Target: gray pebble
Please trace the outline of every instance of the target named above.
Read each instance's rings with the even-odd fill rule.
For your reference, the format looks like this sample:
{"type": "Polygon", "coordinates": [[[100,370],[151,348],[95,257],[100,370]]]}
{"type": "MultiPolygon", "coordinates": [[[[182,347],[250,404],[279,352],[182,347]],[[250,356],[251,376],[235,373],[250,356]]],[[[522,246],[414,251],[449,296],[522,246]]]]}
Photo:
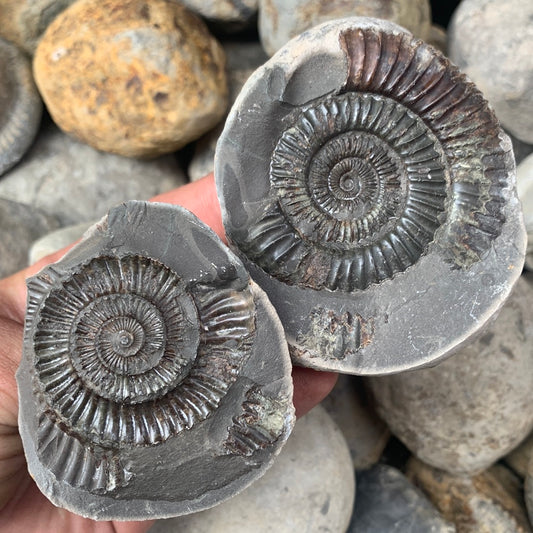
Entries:
{"type": "Polygon", "coordinates": [[[0,198],[0,278],[7,276],[27,266],[28,251],[33,242],[39,237],[48,233],[58,227],[58,222],[55,218],[32,206],[0,198]]]}
{"type": "Polygon", "coordinates": [[[322,407],[318,406],[297,422],[288,441],[270,470],[259,480],[240,494],[225,503],[206,511],[184,517],[157,522],[151,529],[150,533],[307,533],[326,532],[337,533],[345,531],[350,519],[355,489],[354,477],[348,449],[341,432],[322,407]]]}
{"type": "Polygon", "coordinates": [[[254,21],[257,14],[258,6],[258,0],[182,0],[182,3],[191,10],[227,33],[241,30],[249,25],[254,21]]]}
{"type": "Polygon", "coordinates": [[[485,469],[519,444],[533,428],[533,411],[531,407],[531,392],[533,388],[533,316],[531,312],[533,288],[524,278],[520,278],[511,295],[498,316],[480,336],[447,360],[432,368],[377,378],[369,378],[368,382],[375,397],[379,414],[388,424],[391,430],[414,454],[427,463],[454,474],[471,474],[485,469]]]}
{"type": "Polygon", "coordinates": [[[531,458],[533,458],[533,432],[531,434],[504,458],[505,463],[518,475],[522,478],[526,477],[528,470],[528,466],[531,458]]]}
{"type": "Polygon", "coordinates": [[[417,488],[398,470],[388,465],[378,464],[368,470],[357,472],[357,494],[351,522],[346,533],[452,533],[456,531],[455,526],[444,519],[437,510],[417,488]]]}
{"type": "Polygon", "coordinates": [[[93,221],[104,215],[109,208],[121,202],[134,199],[143,200],[182,185],[187,181],[173,154],[149,161],[137,160],[101,152],[69,137],[52,124],[48,124],[40,133],[35,144],[21,163],[0,179],[0,197],[22,202],[41,209],[57,217],[63,226],[93,221]]]}
{"type": "Polygon", "coordinates": [[[526,266],[529,270],[533,270],[533,154],[531,154],[520,163],[517,168],[517,190],[519,198],[521,202],[528,239],[526,254],[526,266]]]}

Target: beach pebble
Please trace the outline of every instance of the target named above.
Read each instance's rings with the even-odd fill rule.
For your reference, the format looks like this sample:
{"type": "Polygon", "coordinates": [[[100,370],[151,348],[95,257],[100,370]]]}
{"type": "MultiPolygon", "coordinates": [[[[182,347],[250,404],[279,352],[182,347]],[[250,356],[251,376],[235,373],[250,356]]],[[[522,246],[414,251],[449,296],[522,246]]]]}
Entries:
{"type": "MultiPolygon", "coordinates": [[[[228,42],[223,45],[227,60],[227,71],[230,105],[234,102],[244,84],[253,72],[269,58],[259,43],[249,42],[228,42]]],[[[214,159],[216,144],[225,124],[221,124],[197,141],[193,157],[188,167],[188,173],[190,181],[195,181],[214,171],[214,159]]]]}
{"type": "Polygon", "coordinates": [[[2,230],[0,236],[0,278],[5,277],[27,266],[28,251],[32,243],[41,236],[48,233],[58,227],[58,223],[55,218],[34,207],[29,205],[0,198],[0,226],[2,230]]]}
{"type": "Polygon", "coordinates": [[[504,458],[505,463],[522,478],[526,477],[530,460],[533,456],[533,433],[531,433],[524,441],[504,458]]]}
{"type": "Polygon", "coordinates": [[[424,491],[446,520],[455,524],[457,533],[531,533],[525,508],[519,479],[510,471],[501,465],[496,465],[484,472],[473,477],[454,476],[433,468],[412,457],[407,466],[406,476],[416,485],[424,491]]]}
{"type": "Polygon", "coordinates": [[[39,127],[42,111],[42,102],[32,78],[30,60],[14,45],[0,38],[0,176],[17,163],[24,155],[33,141],[39,127]]]}
{"type": "Polygon", "coordinates": [[[445,520],[421,492],[397,469],[384,464],[378,464],[369,469],[357,473],[357,494],[351,522],[347,533],[429,532],[434,533],[455,533],[455,526],[445,520]]]}
{"type": "Polygon", "coordinates": [[[361,379],[353,376],[339,375],[336,385],[329,395],[322,401],[322,405],[341,429],[350,449],[353,463],[355,469],[366,469],[377,463],[389,439],[390,432],[387,426],[376,414],[369,402],[361,379]]]}
{"type": "Polygon", "coordinates": [[[258,0],[183,0],[181,2],[191,10],[219,28],[225,29],[228,34],[232,31],[237,31],[250,25],[257,15],[258,5],[258,0]]]}
{"type": "Polygon", "coordinates": [[[445,29],[441,26],[433,24],[430,29],[428,37],[426,39],[427,42],[436,48],[440,51],[445,55],[447,55],[447,34],[445,29]]]}
{"type": "Polygon", "coordinates": [[[29,251],[28,258],[28,264],[33,264],[46,256],[62,249],[80,239],[85,231],[93,224],[85,222],[61,228],[44,235],[33,242],[29,251]]]}
{"type": "Polygon", "coordinates": [[[517,168],[517,192],[522,205],[522,209],[528,237],[528,243],[526,255],[526,265],[529,269],[533,269],[533,154],[531,154],[520,163],[517,168]]]}
{"type": "Polygon", "coordinates": [[[379,414],[387,423],[392,431],[414,454],[427,463],[454,474],[471,474],[485,469],[519,444],[533,428],[533,411],[531,407],[531,392],[533,388],[533,317],[531,310],[533,287],[522,277],[518,281],[511,295],[498,316],[478,338],[436,367],[377,378],[369,378],[367,382],[375,397],[379,414]]]}
{"type": "Polygon", "coordinates": [[[533,106],[533,44],[533,3],[529,0],[463,0],[454,13],[449,29],[449,55],[453,62],[472,79],[492,105],[502,125],[518,138],[527,143],[533,144],[533,122],[530,117],[533,106]]]}
{"type": "Polygon", "coordinates": [[[60,131],[52,124],[48,124],[40,133],[35,144],[21,163],[0,179],[0,198],[5,198],[26,203],[57,217],[62,226],[94,221],[104,215],[110,207],[130,199],[146,199],[179,186],[186,182],[186,177],[178,165],[174,156],[169,155],[150,161],[141,161],[101,152],[71,138],[60,131]]]}
{"type": "Polygon", "coordinates": [[[533,524],[533,457],[530,458],[529,464],[524,486],[525,498],[526,506],[531,524],[533,524]]]}
{"type": "Polygon", "coordinates": [[[208,32],[204,23],[178,2],[132,0],[80,0],[62,12],[49,26],[38,45],[34,59],[34,72],[37,85],[54,120],[62,129],[98,149],[133,157],[153,157],[176,150],[213,128],[223,118],[227,104],[227,88],[224,53],[220,45],[208,32]]]}
{"type": "Polygon", "coordinates": [[[269,55],[273,54],[292,38],[306,30],[325,21],[352,16],[364,16],[389,20],[406,28],[416,36],[425,39],[429,38],[431,22],[431,12],[429,0],[380,0],[369,2],[362,0],[333,0],[329,1],[319,0],[259,0],[259,15],[258,24],[260,39],[264,49],[269,55]]]}
{"type": "Polygon", "coordinates": [[[150,529],[150,533],[300,533],[328,532],[335,533],[346,531],[353,507],[355,485],[349,450],[340,430],[322,407],[318,406],[297,422],[289,439],[272,467],[264,476],[243,492],[230,500],[206,511],[169,520],[160,520],[150,529]]]}
{"type": "Polygon", "coordinates": [[[0,12],[0,36],[14,43],[28,54],[32,55],[42,34],[55,17],[76,0],[2,0],[0,12]]]}

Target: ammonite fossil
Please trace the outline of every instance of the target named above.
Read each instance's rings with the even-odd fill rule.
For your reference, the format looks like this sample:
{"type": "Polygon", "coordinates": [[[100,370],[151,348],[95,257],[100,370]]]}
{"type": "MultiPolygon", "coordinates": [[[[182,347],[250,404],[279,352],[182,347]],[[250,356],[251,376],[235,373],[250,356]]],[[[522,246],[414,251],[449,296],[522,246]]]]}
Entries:
{"type": "Polygon", "coordinates": [[[389,373],[434,363],[478,330],[502,304],[520,272],[523,263],[524,231],[515,190],[515,168],[511,145],[479,91],[442,54],[392,23],[362,17],[324,23],[290,42],[250,78],[233,107],[217,148],[215,173],[227,236],[244,258],[255,280],[265,289],[283,322],[295,363],[362,375],[389,373]]]}
{"type": "Polygon", "coordinates": [[[289,356],[280,323],[266,296],[250,279],[241,262],[220,242],[213,232],[184,209],[160,204],[132,202],[113,209],[71,253],[30,279],[23,361],[17,375],[20,393],[20,426],[29,469],[39,487],[55,504],[94,519],[142,519],[184,514],[207,508],[239,491],[265,471],[290,434],[294,418],[289,356]]]}
{"type": "Polygon", "coordinates": [[[39,128],[42,111],[42,102],[32,77],[30,60],[14,45],[0,38],[0,176],[19,161],[31,145],[39,128]]]}

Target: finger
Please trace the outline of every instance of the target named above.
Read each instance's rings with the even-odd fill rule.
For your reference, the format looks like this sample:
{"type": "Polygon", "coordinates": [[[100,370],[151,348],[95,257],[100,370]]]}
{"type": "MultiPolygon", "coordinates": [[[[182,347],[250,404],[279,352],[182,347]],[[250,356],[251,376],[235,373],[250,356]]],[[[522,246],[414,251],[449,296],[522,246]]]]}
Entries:
{"type": "Polygon", "coordinates": [[[294,387],[293,401],[295,408],[297,417],[303,416],[327,396],[333,388],[338,378],[338,373],[317,371],[309,368],[299,367],[293,367],[292,375],[294,387]]]}

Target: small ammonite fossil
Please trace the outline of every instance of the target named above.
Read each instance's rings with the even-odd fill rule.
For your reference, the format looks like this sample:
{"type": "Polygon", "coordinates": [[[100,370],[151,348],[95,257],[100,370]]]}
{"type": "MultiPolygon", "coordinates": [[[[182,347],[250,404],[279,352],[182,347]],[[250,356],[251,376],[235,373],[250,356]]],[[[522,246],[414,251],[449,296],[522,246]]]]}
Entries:
{"type": "Polygon", "coordinates": [[[55,504],[92,519],[141,519],[180,515],[210,507],[238,492],[264,472],[288,437],[294,420],[289,355],[279,320],[264,293],[252,282],[240,261],[220,241],[213,232],[183,208],[132,201],[114,209],[72,251],[28,281],[28,301],[23,361],[17,375],[20,394],[20,427],[30,472],[41,490],[55,504]]]}
{"type": "Polygon", "coordinates": [[[42,111],[42,101],[33,80],[30,60],[14,45],[0,38],[0,176],[17,163],[23,156],[31,145],[37,133],[40,123],[42,111]]]}
{"type": "Polygon", "coordinates": [[[240,252],[255,279],[268,294],[283,322],[294,362],[314,367],[361,374],[389,373],[434,363],[479,329],[502,304],[520,272],[523,260],[524,231],[515,190],[515,166],[510,142],[480,92],[441,53],[392,23],[365,18],[352,18],[322,24],[291,41],[249,79],[233,107],[217,147],[215,174],[228,239],[240,252]]]}

